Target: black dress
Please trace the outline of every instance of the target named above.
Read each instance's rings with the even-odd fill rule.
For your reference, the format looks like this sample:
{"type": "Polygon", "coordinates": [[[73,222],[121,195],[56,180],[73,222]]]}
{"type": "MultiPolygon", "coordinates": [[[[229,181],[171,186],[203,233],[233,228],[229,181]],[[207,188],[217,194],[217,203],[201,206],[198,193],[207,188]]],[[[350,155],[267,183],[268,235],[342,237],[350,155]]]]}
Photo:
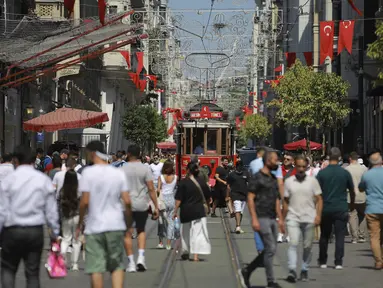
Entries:
{"type": "MultiPolygon", "coordinates": [[[[217,206],[218,208],[222,208],[226,207],[225,197],[226,197],[227,190],[227,186],[222,183],[218,181],[216,181],[216,183],[214,187],[214,191],[213,196],[214,200],[217,201],[217,206]]],[[[215,174],[218,174],[220,179],[226,181],[230,171],[228,167],[219,166],[216,170],[215,174]]]]}

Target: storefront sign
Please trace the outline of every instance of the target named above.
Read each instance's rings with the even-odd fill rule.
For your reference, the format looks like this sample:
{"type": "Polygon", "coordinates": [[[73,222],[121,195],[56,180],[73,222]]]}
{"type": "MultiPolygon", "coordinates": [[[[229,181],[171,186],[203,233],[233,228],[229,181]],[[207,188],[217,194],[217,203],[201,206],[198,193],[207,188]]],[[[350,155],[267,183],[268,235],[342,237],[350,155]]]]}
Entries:
{"type": "Polygon", "coordinates": [[[218,118],[222,118],[222,112],[210,112],[210,110],[208,106],[203,106],[201,111],[194,112],[190,112],[190,118],[194,119],[199,118],[206,118],[211,119],[218,118]]]}
{"type": "Polygon", "coordinates": [[[36,137],[36,142],[39,143],[43,143],[44,141],[44,132],[37,132],[36,137]]]}

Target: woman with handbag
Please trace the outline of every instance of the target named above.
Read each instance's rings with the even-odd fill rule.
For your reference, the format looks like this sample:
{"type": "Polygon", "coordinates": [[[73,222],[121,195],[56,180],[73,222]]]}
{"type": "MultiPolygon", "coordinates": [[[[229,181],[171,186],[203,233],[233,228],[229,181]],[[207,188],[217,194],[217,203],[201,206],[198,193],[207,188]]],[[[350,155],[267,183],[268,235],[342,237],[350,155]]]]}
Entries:
{"type": "Polygon", "coordinates": [[[180,181],[175,197],[176,203],[173,218],[174,220],[177,216],[178,209],[181,208],[180,214],[181,228],[182,252],[182,260],[189,260],[189,253],[194,254],[193,261],[199,261],[198,255],[207,255],[211,254],[211,246],[208,234],[206,217],[209,212],[209,208],[208,203],[211,203],[211,195],[210,190],[206,183],[199,178],[199,166],[195,163],[189,163],[187,167],[187,177],[180,181]]]}
{"type": "Polygon", "coordinates": [[[164,249],[163,240],[165,237],[167,240],[166,249],[171,251],[171,242],[175,236],[173,236],[174,230],[174,223],[172,217],[174,212],[175,204],[174,193],[175,195],[175,189],[177,182],[177,177],[175,174],[174,164],[171,160],[167,160],[163,165],[162,169],[161,174],[158,178],[158,187],[157,191],[158,199],[158,203],[160,210],[160,215],[158,225],[158,235],[160,241],[157,248],[164,249]]]}

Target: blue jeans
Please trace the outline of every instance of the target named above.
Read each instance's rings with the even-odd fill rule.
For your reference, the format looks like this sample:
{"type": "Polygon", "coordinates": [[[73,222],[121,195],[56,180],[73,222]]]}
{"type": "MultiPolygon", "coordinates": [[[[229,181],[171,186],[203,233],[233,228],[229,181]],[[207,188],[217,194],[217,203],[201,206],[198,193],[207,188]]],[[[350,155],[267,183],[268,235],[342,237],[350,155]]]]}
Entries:
{"type": "Polygon", "coordinates": [[[303,254],[302,271],[308,271],[311,260],[311,254],[312,245],[314,238],[315,227],[313,223],[302,223],[291,220],[287,220],[287,226],[288,234],[290,239],[288,251],[288,266],[289,270],[295,271],[297,267],[297,248],[299,244],[300,236],[302,233],[303,243],[303,254]]]}
{"type": "Polygon", "coordinates": [[[258,232],[254,232],[254,238],[257,251],[260,252],[264,250],[264,245],[262,239],[259,234],[258,232]]]}

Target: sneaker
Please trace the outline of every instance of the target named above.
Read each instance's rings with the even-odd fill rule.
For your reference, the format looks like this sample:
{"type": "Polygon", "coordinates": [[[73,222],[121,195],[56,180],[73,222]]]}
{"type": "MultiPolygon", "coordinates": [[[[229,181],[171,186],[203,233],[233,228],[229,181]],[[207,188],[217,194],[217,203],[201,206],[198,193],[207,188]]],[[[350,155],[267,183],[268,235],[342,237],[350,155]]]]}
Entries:
{"type": "Polygon", "coordinates": [[[267,287],[268,288],[283,288],[276,282],[268,282],[267,287]]]}
{"type": "Polygon", "coordinates": [[[161,243],[159,243],[156,248],[159,249],[164,249],[164,245],[161,243]]]}
{"type": "Polygon", "coordinates": [[[79,269],[78,264],[73,264],[72,268],[71,266],[71,271],[79,271],[79,269]]]}
{"type": "Polygon", "coordinates": [[[288,235],[285,239],[285,240],[288,244],[290,241],[290,239],[288,235]]]}
{"type": "Polygon", "coordinates": [[[360,238],[358,241],[358,243],[364,243],[367,241],[363,238],[360,238]]]}
{"type": "Polygon", "coordinates": [[[136,266],[134,262],[130,262],[127,267],[126,270],[126,272],[131,273],[135,273],[136,271],[136,266]]]}
{"type": "Polygon", "coordinates": [[[240,226],[237,226],[235,230],[236,235],[237,234],[240,234],[241,233],[241,229],[240,226]]]}
{"type": "Polygon", "coordinates": [[[357,240],[352,240],[351,243],[353,244],[357,244],[358,243],[357,240]]]}
{"type": "Polygon", "coordinates": [[[249,288],[251,287],[250,282],[250,274],[245,267],[244,269],[240,269],[239,268],[238,273],[240,280],[240,282],[243,288],[249,288]]]}
{"type": "Polygon", "coordinates": [[[139,272],[143,272],[147,270],[147,268],[145,264],[145,257],[143,256],[139,256],[137,262],[137,271],[139,272]]]}
{"type": "Polygon", "coordinates": [[[301,281],[306,282],[308,281],[308,271],[301,271],[300,277],[301,281]]]}
{"type": "Polygon", "coordinates": [[[278,236],[277,242],[279,243],[283,243],[283,234],[279,233],[278,236]]]}
{"type": "Polygon", "coordinates": [[[341,265],[336,265],[335,268],[337,270],[342,270],[343,268],[343,266],[341,265]]]}
{"type": "Polygon", "coordinates": [[[326,269],[327,267],[327,265],[325,264],[321,264],[320,267],[322,269],[326,269]]]}
{"type": "Polygon", "coordinates": [[[166,245],[166,250],[171,250],[172,249],[171,245],[166,245]]]}
{"type": "Polygon", "coordinates": [[[297,275],[295,271],[294,270],[290,270],[289,272],[286,280],[291,283],[295,283],[296,281],[297,275]]]}
{"type": "Polygon", "coordinates": [[[214,213],[212,213],[211,216],[213,218],[217,218],[217,215],[214,213]]]}

